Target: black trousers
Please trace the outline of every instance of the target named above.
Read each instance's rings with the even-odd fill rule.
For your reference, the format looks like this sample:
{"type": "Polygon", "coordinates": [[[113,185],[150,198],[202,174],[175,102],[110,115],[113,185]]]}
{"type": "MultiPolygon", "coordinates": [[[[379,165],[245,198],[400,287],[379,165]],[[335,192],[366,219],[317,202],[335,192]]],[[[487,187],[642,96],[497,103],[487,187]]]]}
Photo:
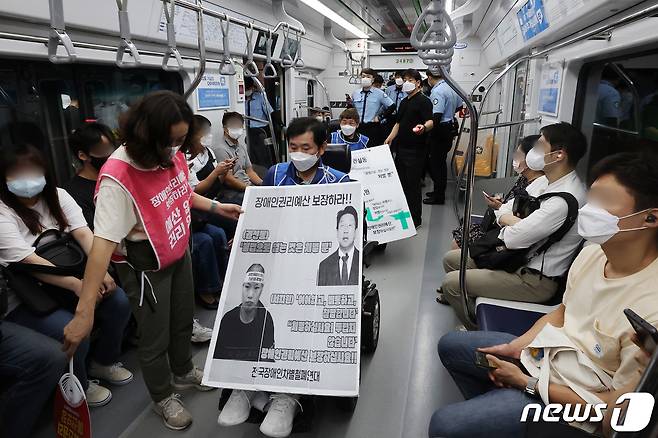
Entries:
{"type": "Polygon", "coordinates": [[[368,123],[364,123],[359,125],[358,132],[363,135],[367,136],[369,138],[368,147],[377,146],[383,144],[385,138],[381,138],[383,131],[380,123],[372,122],[368,123]]]}
{"type": "Polygon", "coordinates": [[[441,123],[433,130],[429,141],[428,154],[428,158],[429,172],[434,184],[434,192],[433,199],[444,200],[447,182],[447,175],[448,171],[446,162],[448,154],[452,147],[453,137],[451,123],[441,123]]]}
{"type": "Polygon", "coordinates": [[[268,169],[276,162],[272,145],[270,144],[266,144],[265,140],[271,136],[269,127],[263,127],[261,128],[248,128],[248,153],[253,165],[263,166],[268,169]]]}
{"type": "Polygon", "coordinates": [[[415,225],[419,225],[422,220],[422,203],[421,182],[426,160],[426,152],[425,148],[419,145],[418,147],[406,147],[397,149],[395,160],[395,164],[406,199],[415,225]]]}

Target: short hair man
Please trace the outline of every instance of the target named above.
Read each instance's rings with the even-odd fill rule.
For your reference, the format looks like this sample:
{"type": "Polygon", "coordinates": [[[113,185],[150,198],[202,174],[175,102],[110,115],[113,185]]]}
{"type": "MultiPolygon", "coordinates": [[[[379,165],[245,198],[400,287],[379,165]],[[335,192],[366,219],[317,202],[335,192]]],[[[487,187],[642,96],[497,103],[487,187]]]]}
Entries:
{"type": "Polygon", "coordinates": [[[242,301],[240,305],[227,312],[222,318],[220,325],[215,351],[213,357],[217,359],[224,359],[246,361],[268,361],[260,357],[260,350],[266,348],[274,348],[274,325],[272,317],[260,300],[265,284],[265,268],[260,264],[252,264],[247,270],[242,286],[242,301]]]}
{"type": "Polygon", "coordinates": [[[296,118],[290,123],[286,132],[288,140],[288,151],[291,161],[274,165],[269,170],[263,181],[263,186],[299,185],[308,184],[323,184],[349,181],[348,175],[323,164],[321,158],[327,146],[325,125],[312,117],[296,118]]]}
{"type": "Polygon", "coordinates": [[[245,142],[244,137],[244,119],[242,115],[236,112],[226,111],[222,119],[223,131],[223,136],[216,144],[214,152],[218,161],[231,160],[235,162],[232,173],[228,172],[224,178],[224,184],[227,189],[220,194],[220,201],[241,204],[244,196],[244,192],[248,186],[262,184],[262,180],[253,168],[245,142]]]}
{"type": "Polygon", "coordinates": [[[355,247],[355,239],[358,226],[358,214],[354,207],[348,206],[341,210],[337,213],[336,226],[337,233],[338,249],[322,261],[319,266],[317,286],[326,286],[357,285],[359,280],[360,273],[359,252],[355,247]]]}
{"type": "Polygon", "coordinates": [[[94,198],[94,193],[100,169],[117,147],[116,138],[108,126],[98,123],[86,123],[74,131],[69,138],[69,144],[72,152],[82,165],[78,173],[64,185],[65,190],[71,195],[81,208],[88,225],[93,231],[95,209],[94,198]]]}
{"type": "Polygon", "coordinates": [[[422,203],[421,182],[424,172],[426,160],[426,153],[427,133],[433,128],[431,101],[421,93],[421,87],[422,77],[416,69],[408,69],[404,74],[404,82],[402,89],[408,96],[401,102],[398,112],[397,121],[385,142],[393,147],[397,152],[395,162],[400,179],[415,226],[419,227],[422,222],[422,203]]]}
{"type": "Polygon", "coordinates": [[[274,110],[270,104],[267,95],[260,90],[256,85],[254,78],[250,77],[245,77],[245,93],[246,99],[245,104],[247,120],[247,133],[249,149],[249,154],[254,164],[270,167],[275,161],[274,152],[271,146],[267,144],[265,140],[273,135],[270,131],[268,120],[271,114],[274,110]],[[259,119],[254,120],[250,118],[259,119]]]}
{"type": "Polygon", "coordinates": [[[360,125],[359,132],[372,139],[377,138],[380,127],[380,120],[389,116],[395,111],[395,106],[393,101],[379,88],[374,87],[374,81],[377,74],[375,70],[368,68],[364,68],[361,73],[361,88],[356,89],[352,94],[351,100],[353,106],[358,112],[360,125]]]}
{"type": "MultiPolygon", "coordinates": [[[[581,236],[594,244],[585,247],[575,261],[570,271],[563,302],[556,310],[544,316],[525,334],[517,338],[510,334],[493,332],[454,332],[446,335],[439,341],[439,356],[459,387],[467,401],[442,407],[432,416],[429,437],[466,436],[483,436],[482,431],[499,436],[524,436],[525,425],[519,421],[527,403],[536,403],[583,404],[607,403],[611,407],[620,395],[635,390],[647,361],[646,353],[638,349],[623,310],[629,307],[652,325],[658,324],[658,220],[658,159],[655,155],[624,153],[611,156],[599,162],[591,172],[592,182],[587,204],[580,210],[578,229],[581,236]],[[488,354],[487,359],[499,368],[488,373],[475,366],[473,357],[477,348],[488,354]],[[493,354],[520,358],[528,373],[511,363],[497,359],[493,354]],[[573,355],[573,360],[561,361],[562,354],[573,355]],[[538,365],[549,371],[540,376],[538,365]],[[588,378],[595,384],[589,386],[582,383],[588,378]],[[555,352],[555,344],[565,352],[555,352]]],[[[591,430],[601,425],[583,424],[591,430]]],[[[493,287],[497,280],[492,277],[488,280],[493,287]]]]}
{"type": "MultiPolygon", "coordinates": [[[[326,133],[324,124],[311,117],[293,119],[286,132],[288,143],[288,152],[292,162],[276,164],[270,168],[263,182],[263,186],[283,186],[313,184],[326,184],[346,182],[350,181],[348,175],[324,165],[320,159],[326,147],[326,133]]],[[[269,436],[288,436],[292,430],[294,418],[298,410],[298,395],[278,394],[273,399],[267,414],[260,427],[261,432],[269,436]]],[[[247,420],[252,404],[258,396],[262,397],[262,393],[251,391],[234,390],[218,418],[218,423],[226,426],[240,424],[247,420]]]]}
{"type": "MultiPolygon", "coordinates": [[[[512,273],[501,270],[479,269],[473,261],[469,259],[466,277],[470,297],[485,297],[528,302],[544,302],[553,297],[558,287],[558,279],[566,273],[581,240],[575,224],[561,240],[555,243],[544,253],[532,256],[524,266],[512,273]]],[[[585,201],[586,195],[585,187],[576,173],[575,168],[578,162],[585,154],[587,145],[585,137],[578,129],[567,123],[563,122],[543,127],[540,131],[542,135],[526,157],[526,163],[530,169],[538,171],[543,170],[549,183],[542,193],[567,192],[574,196],[581,206],[585,201]]],[[[538,209],[523,219],[507,212],[497,215],[498,223],[502,228],[499,237],[508,249],[535,248],[563,225],[568,213],[568,207],[564,198],[552,197],[543,201],[538,209]]],[[[459,282],[460,250],[451,250],[444,256],[444,268],[446,272],[441,289],[442,297],[454,308],[457,315],[467,327],[472,328],[467,316],[468,309],[463,309],[459,282]]]]}
{"type": "Polygon", "coordinates": [[[433,191],[427,194],[427,198],[422,201],[426,204],[444,204],[447,181],[447,155],[452,148],[455,130],[454,123],[454,115],[464,104],[462,98],[444,81],[441,71],[434,73],[428,70],[428,83],[431,88],[430,99],[433,106],[433,128],[430,135],[429,148],[429,166],[430,174],[434,184],[433,191]]]}
{"type": "Polygon", "coordinates": [[[369,138],[363,134],[357,132],[359,125],[359,116],[357,111],[353,108],[347,108],[339,115],[340,130],[331,133],[330,143],[337,144],[343,143],[348,145],[352,151],[368,148],[369,138]]]}

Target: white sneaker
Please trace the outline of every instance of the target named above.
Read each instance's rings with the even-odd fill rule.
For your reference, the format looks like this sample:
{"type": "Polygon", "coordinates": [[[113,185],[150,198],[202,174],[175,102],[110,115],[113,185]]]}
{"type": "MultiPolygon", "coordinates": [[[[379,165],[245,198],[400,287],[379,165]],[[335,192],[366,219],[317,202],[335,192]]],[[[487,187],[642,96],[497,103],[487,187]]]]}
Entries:
{"type": "Polygon", "coordinates": [[[188,373],[182,376],[173,375],[172,386],[176,389],[181,390],[193,388],[202,391],[211,391],[217,388],[202,385],[203,371],[194,366],[188,373]]]}
{"type": "Polygon", "coordinates": [[[268,410],[267,414],[260,427],[260,431],[266,436],[274,438],[284,438],[290,435],[292,431],[294,418],[299,404],[296,398],[286,394],[275,394],[271,396],[272,402],[268,410]]]}
{"type": "Polygon", "coordinates": [[[90,380],[88,381],[89,386],[85,392],[87,403],[89,407],[100,407],[108,404],[112,398],[112,394],[110,390],[98,384],[98,381],[90,380]]]}
{"type": "Polygon", "coordinates": [[[165,426],[170,429],[175,430],[182,430],[188,427],[192,422],[192,416],[183,405],[179,394],[171,394],[170,396],[153,405],[153,410],[158,414],[162,416],[165,426]]]}
{"type": "Polygon", "coordinates": [[[124,365],[120,362],[107,366],[100,365],[94,361],[91,361],[88,373],[92,377],[103,380],[114,385],[124,385],[130,383],[133,379],[133,373],[122,366],[124,365]]]}
{"type": "Polygon", "coordinates": [[[201,325],[198,319],[193,319],[193,327],[191,341],[193,343],[204,343],[210,341],[212,337],[213,332],[211,328],[208,328],[201,325]]]}
{"type": "Polygon", "coordinates": [[[249,391],[239,390],[233,390],[227,402],[224,406],[219,415],[217,421],[220,426],[235,426],[243,423],[248,419],[251,408],[251,402],[257,391],[249,391]]]}

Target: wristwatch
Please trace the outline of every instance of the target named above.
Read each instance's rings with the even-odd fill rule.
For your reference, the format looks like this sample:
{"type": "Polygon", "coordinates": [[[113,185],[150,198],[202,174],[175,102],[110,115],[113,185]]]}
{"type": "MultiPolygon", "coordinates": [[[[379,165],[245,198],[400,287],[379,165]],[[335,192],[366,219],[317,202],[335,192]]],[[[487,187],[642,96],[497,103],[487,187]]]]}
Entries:
{"type": "Polygon", "coordinates": [[[211,203],[210,212],[213,213],[214,213],[217,208],[219,204],[216,200],[212,200],[211,203]]]}
{"type": "Polygon", "coordinates": [[[537,385],[539,381],[539,379],[534,377],[529,377],[528,380],[526,387],[524,391],[526,393],[532,396],[535,396],[537,392],[537,385]]]}

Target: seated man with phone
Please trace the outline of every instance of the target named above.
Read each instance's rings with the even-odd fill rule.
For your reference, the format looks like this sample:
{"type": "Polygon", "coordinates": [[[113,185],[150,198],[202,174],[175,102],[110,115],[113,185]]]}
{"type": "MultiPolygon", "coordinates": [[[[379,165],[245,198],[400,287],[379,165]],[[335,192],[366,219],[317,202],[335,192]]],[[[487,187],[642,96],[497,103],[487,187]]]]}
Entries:
{"type": "MultiPolygon", "coordinates": [[[[658,324],[658,178],[658,155],[623,153],[604,158],[591,172],[592,183],[587,203],[579,212],[578,233],[592,244],[584,248],[571,267],[562,304],[557,309],[538,320],[533,327],[520,337],[498,332],[454,332],[446,335],[439,341],[439,356],[467,400],[446,406],[435,412],[430,423],[430,437],[483,437],[488,436],[523,437],[526,425],[519,420],[527,403],[590,404],[606,403],[611,407],[620,395],[634,390],[647,363],[645,348],[651,348],[652,327],[658,324]],[[635,342],[643,344],[641,352],[635,342]]],[[[578,424],[589,431],[600,429],[602,422],[578,424]]]]}
{"type": "MultiPolygon", "coordinates": [[[[492,229],[483,237],[469,244],[470,256],[467,264],[466,283],[471,298],[484,297],[516,301],[540,303],[550,300],[557,292],[559,279],[566,273],[581,242],[574,223],[578,207],[584,203],[586,195],[585,187],[575,172],[576,165],[586,152],[587,142],[583,134],[572,125],[563,122],[542,127],[540,136],[524,160],[531,170],[545,172],[545,177],[539,178],[535,184],[544,183],[530,195],[539,197],[540,202],[537,208],[527,216],[513,214],[511,210],[503,208],[496,218],[500,229],[492,229]],[[509,260],[501,263],[481,263],[482,257],[476,257],[475,245],[487,248],[482,255],[491,255],[500,260],[499,255],[510,254],[509,260]],[[500,252],[501,246],[506,252],[500,252]]],[[[461,250],[451,250],[445,255],[443,263],[446,274],[441,287],[443,298],[451,305],[462,322],[470,329],[474,329],[466,317],[468,310],[463,307],[459,282],[461,250]]],[[[515,203],[520,198],[515,196],[515,203]]]]}

